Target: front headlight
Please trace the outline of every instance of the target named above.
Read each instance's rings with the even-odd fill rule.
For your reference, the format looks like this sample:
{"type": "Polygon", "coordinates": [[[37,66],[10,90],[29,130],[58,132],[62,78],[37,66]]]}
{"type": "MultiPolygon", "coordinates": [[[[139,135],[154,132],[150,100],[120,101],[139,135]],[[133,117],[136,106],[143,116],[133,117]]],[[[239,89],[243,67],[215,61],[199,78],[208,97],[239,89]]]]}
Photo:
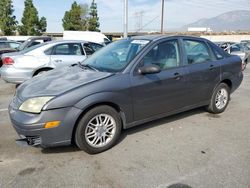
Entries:
{"type": "Polygon", "coordinates": [[[22,103],[22,104],[19,108],[19,110],[27,112],[36,113],[40,113],[45,104],[53,98],[54,97],[38,97],[34,98],[31,98],[22,103]]]}

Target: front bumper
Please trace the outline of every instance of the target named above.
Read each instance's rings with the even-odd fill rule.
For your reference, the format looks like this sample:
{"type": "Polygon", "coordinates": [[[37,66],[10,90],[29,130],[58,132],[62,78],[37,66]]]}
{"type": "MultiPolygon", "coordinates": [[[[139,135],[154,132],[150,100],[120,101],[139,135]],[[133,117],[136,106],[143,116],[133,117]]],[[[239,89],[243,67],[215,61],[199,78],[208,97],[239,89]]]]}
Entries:
{"type": "Polygon", "coordinates": [[[12,65],[4,65],[0,68],[0,72],[1,78],[7,82],[16,84],[20,84],[27,80],[31,79],[33,75],[33,70],[29,69],[26,69],[16,68],[12,65]]]}
{"type": "Polygon", "coordinates": [[[58,109],[43,111],[39,114],[35,114],[23,112],[17,109],[15,109],[10,106],[9,109],[9,113],[12,124],[20,138],[26,140],[30,139],[29,145],[39,145],[42,147],[50,147],[57,146],[70,145],[72,140],[72,136],[74,128],[75,123],[79,116],[83,111],[74,107],[70,107],[58,109]],[[44,126],[46,123],[51,121],[60,121],[59,127],[45,129],[44,126]]]}

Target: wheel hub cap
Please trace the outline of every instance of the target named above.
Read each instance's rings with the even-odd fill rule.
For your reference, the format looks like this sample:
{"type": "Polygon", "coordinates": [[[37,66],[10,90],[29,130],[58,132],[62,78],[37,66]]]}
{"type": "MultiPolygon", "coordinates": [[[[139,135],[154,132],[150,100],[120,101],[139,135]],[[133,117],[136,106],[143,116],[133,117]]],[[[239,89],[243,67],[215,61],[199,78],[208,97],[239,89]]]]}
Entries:
{"type": "Polygon", "coordinates": [[[102,147],[108,144],[113,138],[115,134],[116,130],[116,123],[113,117],[107,114],[99,114],[92,118],[88,123],[85,130],[85,138],[88,144],[93,147],[97,148],[102,147]]]}
{"type": "Polygon", "coordinates": [[[215,104],[218,109],[222,109],[226,106],[228,99],[228,93],[226,89],[223,88],[219,90],[216,95],[215,104]]]}

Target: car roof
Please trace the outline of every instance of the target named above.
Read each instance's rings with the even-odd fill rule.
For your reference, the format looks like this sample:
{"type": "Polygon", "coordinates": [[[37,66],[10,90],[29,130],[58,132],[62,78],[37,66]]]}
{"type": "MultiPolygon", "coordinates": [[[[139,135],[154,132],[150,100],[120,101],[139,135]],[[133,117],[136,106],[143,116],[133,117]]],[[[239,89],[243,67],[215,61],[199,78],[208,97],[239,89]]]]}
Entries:
{"type": "MultiPolygon", "coordinates": [[[[79,40],[55,40],[53,41],[47,42],[47,44],[54,44],[69,43],[73,43],[77,42],[80,43],[78,42],[83,43],[89,43],[89,41],[79,40]]],[[[95,42],[90,42],[93,43],[95,42]]],[[[97,42],[96,44],[98,44],[97,42]]]]}
{"type": "Polygon", "coordinates": [[[156,41],[161,39],[170,38],[179,38],[184,37],[182,38],[196,39],[208,41],[207,39],[199,37],[186,35],[163,35],[159,34],[157,35],[150,35],[134,36],[130,38],[134,39],[143,40],[143,39],[145,40],[149,40],[156,41]]]}
{"type": "Polygon", "coordinates": [[[51,37],[49,36],[36,36],[28,38],[28,40],[35,39],[51,39],[51,37]]]}

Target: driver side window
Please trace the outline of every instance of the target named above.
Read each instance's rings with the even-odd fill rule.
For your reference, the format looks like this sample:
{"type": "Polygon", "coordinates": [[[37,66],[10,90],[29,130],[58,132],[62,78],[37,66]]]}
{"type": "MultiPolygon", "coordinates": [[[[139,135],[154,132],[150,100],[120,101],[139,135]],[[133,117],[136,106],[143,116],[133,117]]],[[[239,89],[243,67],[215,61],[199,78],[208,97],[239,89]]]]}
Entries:
{"type": "Polygon", "coordinates": [[[152,49],[150,50],[146,56],[144,56],[143,61],[144,65],[150,64],[154,64],[159,66],[162,69],[160,70],[165,70],[170,68],[177,67],[180,65],[179,49],[177,40],[170,40],[172,41],[168,41],[162,42],[157,45],[152,49]]]}

